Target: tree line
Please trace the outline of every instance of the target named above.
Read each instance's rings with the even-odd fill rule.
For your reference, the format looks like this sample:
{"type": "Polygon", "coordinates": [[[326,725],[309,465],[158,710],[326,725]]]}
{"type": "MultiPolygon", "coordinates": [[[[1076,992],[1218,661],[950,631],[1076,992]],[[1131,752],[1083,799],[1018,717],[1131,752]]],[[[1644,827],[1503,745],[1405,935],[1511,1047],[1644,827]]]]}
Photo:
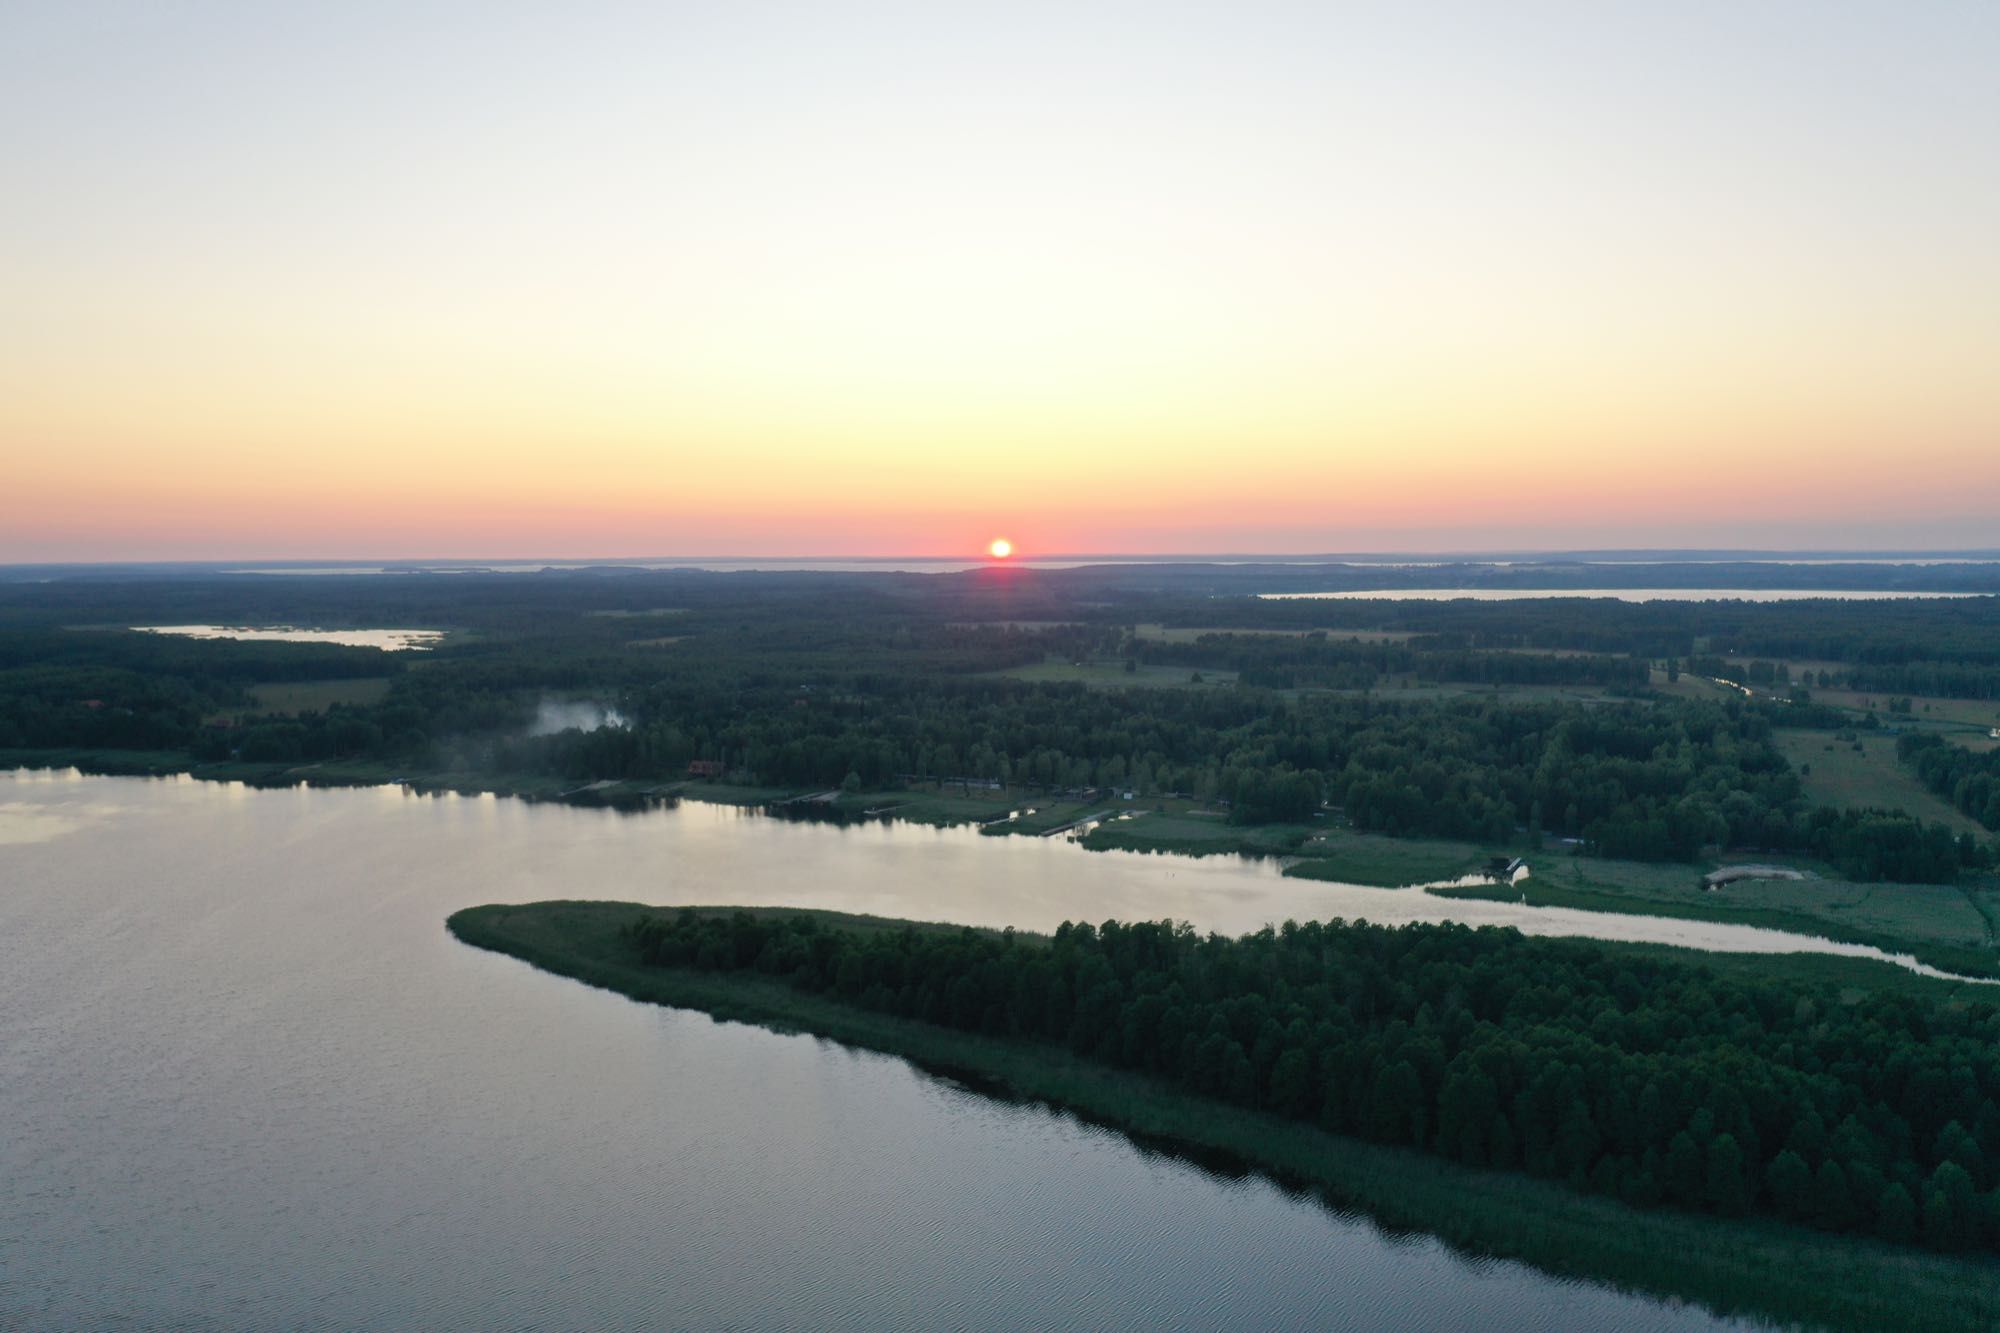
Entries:
{"type": "MultiPolygon", "coordinates": [[[[0,748],[129,748],[274,764],[366,759],[416,771],[678,781],[696,760],[757,786],[889,789],[912,781],[975,780],[1041,795],[1120,786],[1226,804],[1238,822],[1304,821],[1329,805],[1367,831],[1495,842],[1556,836],[1603,855],[1690,860],[1717,846],[1819,855],[1860,879],[1942,880],[1986,864],[1990,848],[1894,812],[1813,808],[1770,738],[1774,726],[1831,726],[1845,717],[1820,705],[1693,701],[1643,692],[1645,638],[1695,627],[1685,606],[1617,603],[1397,604],[1208,599],[1197,606],[1182,593],[990,570],[961,578],[647,574],[260,579],[0,586],[0,748]],[[197,642],[81,625],[162,604],[177,618],[447,624],[456,632],[422,655],[285,643],[197,642]],[[1359,642],[1332,634],[1204,634],[1180,644],[1135,636],[1127,614],[1174,610],[1262,624],[1308,613],[1411,625],[1407,642],[1359,642]],[[1242,673],[1234,686],[1103,690],[1006,678],[1008,668],[1113,654],[1242,673]],[[1421,680],[1633,686],[1634,698],[1593,703],[1365,697],[1365,686],[1404,670],[1421,680]],[[287,717],[257,716],[249,690],[260,681],[386,678],[385,698],[287,717]],[[547,737],[528,734],[538,699],[583,696],[620,709],[630,726],[547,737]],[[1556,638],[1613,645],[1610,656],[1548,650],[1556,638]],[[960,619],[976,611],[1024,618],[960,619]]],[[[1896,645],[1975,662],[1996,632],[1962,603],[1869,604],[1878,625],[1842,604],[1702,608],[1724,639],[1897,655],[1896,645]]]]}
{"type": "Polygon", "coordinates": [[[1898,759],[1911,766],[1918,779],[1930,790],[1952,802],[1960,810],[1990,829],[2000,829],[2000,750],[1977,752],[1951,743],[1937,733],[1910,733],[1897,738],[1898,759]]]}
{"type": "Polygon", "coordinates": [[[1640,1206],[1771,1216],[1827,1231],[1864,1233],[1949,1251],[2000,1248],[2000,1017],[1992,1003],[1939,1003],[1879,992],[1853,1003],[1802,983],[1724,979],[1704,967],[1487,927],[1296,923],[1231,940],[1169,923],[1064,924],[1050,940],[942,928],[864,929],[829,926],[807,915],[706,914],[692,910],[642,916],[627,931],[636,958],[649,965],[758,973],[847,1004],[972,1032],[1060,1044],[1098,1062],[1149,1074],[1206,1097],[1486,1168],[1530,1173],[1640,1206]]]}
{"type": "Polygon", "coordinates": [[[1420,636],[1405,642],[1365,642],[1316,630],[1302,635],[1206,633],[1186,642],[1141,638],[1129,640],[1124,650],[1142,663],[1234,670],[1243,684],[1272,689],[1368,689],[1387,677],[1408,677],[1418,681],[1502,685],[1564,685],[1641,689],[1648,685],[1649,665],[1644,659],[1608,655],[1522,651],[1476,651],[1459,642],[1462,636],[1420,636]]]}

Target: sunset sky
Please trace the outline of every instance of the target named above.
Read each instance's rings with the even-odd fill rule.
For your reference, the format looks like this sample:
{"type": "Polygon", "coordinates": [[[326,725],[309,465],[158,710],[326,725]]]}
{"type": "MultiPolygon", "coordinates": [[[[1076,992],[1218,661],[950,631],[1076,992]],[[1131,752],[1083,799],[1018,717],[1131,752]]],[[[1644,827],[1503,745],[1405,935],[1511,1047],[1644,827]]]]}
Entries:
{"type": "Polygon", "coordinates": [[[0,3],[0,561],[161,558],[971,554],[999,534],[1034,552],[1273,552],[1591,546],[2000,546],[2000,3],[1042,4],[192,4],[0,3]]]}

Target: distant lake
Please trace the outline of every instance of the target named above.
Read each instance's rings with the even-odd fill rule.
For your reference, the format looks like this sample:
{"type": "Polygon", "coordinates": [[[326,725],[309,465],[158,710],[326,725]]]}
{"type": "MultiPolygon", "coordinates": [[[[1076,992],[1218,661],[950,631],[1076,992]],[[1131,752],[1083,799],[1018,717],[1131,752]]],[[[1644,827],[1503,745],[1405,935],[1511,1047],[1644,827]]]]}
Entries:
{"type": "Polygon", "coordinates": [[[443,631],[424,629],[348,629],[334,630],[291,627],[255,627],[212,625],[180,625],[176,626],[136,626],[136,631],[206,640],[227,639],[254,641],[308,643],[377,648],[386,651],[428,650],[444,638],[443,631]]]}
{"type": "Polygon", "coordinates": [[[444,916],[475,902],[594,896],[658,902],[780,902],[1045,929],[1065,918],[1175,916],[1231,931],[1286,916],[1504,913],[1509,907],[1282,879],[1268,863],[1088,853],[1059,839],[983,838],[968,829],[795,824],[710,805],[630,815],[487,798],[417,798],[398,788],[270,791],[178,780],[0,772],[0,1125],[0,1327],[397,1328],[1418,1328],[1456,1332],[1627,1329],[1642,1333],[1753,1327],[1690,1307],[1455,1251],[1423,1234],[1393,1234],[1256,1175],[1219,1173],[1044,1107],[992,1099],[888,1057],[633,1002],[452,941],[444,916]]]}
{"type": "Polygon", "coordinates": [[[1497,601],[1566,598],[1606,598],[1629,602],[1731,600],[1762,603],[1814,599],[1871,600],[1955,598],[1987,595],[1979,593],[1884,590],[1665,588],[1561,588],[1549,589],[1499,588],[1449,589],[1401,588],[1394,589],[1264,593],[1257,596],[1274,600],[1310,600],[1497,601]]]}

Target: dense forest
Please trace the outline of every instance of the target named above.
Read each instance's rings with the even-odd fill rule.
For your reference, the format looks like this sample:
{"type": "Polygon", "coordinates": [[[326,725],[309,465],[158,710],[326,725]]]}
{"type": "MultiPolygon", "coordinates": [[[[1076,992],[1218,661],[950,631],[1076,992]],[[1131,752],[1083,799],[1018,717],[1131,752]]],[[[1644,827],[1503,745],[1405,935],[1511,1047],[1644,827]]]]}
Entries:
{"type": "MultiPolygon", "coordinates": [[[[341,577],[106,575],[0,585],[0,751],[143,750],[203,763],[289,765],[361,760],[408,772],[545,774],[573,780],[685,780],[692,765],[753,787],[882,789],[948,780],[1047,794],[1121,788],[1215,803],[1239,823],[1298,822],[1332,810],[1363,831],[1501,843],[1557,836],[1588,852],[1647,860],[1690,860],[1718,848],[1808,854],[1851,878],[1938,882],[1992,865],[1992,844],[1897,810],[1813,804],[1774,739],[1781,729],[1877,726],[1811,699],[1811,691],[1897,673],[1978,691],[1981,673],[2000,673],[2000,619],[1991,600],[1745,603],[1283,601],[1206,590],[1276,573],[1219,567],[1128,567],[1048,571],[997,569],[954,575],[721,574],[617,570],[341,577]],[[447,628],[452,635],[435,652],[182,639],[127,627],[191,622],[447,628]],[[528,724],[540,699],[584,697],[617,709],[626,725],[538,736],[528,724]],[[259,687],[362,680],[378,688],[283,710],[258,703],[259,687]],[[1134,689],[1010,675],[1031,667],[1123,662],[1134,689]],[[1655,688],[1685,674],[1760,685],[1760,697],[1689,697],[1655,688]]],[[[1993,828],[1991,766],[1954,747],[1904,752],[1928,786],[1993,828]]]]}
{"type": "Polygon", "coordinates": [[[1877,994],[1847,1006],[1799,983],[1724,979],[1696,965],[1619,955],[1585,943],[1526,938],[1509,929],[1292,923],[1233,940],[1166,923],[1065,924],[1051,940],[970,931],[842,928],[801,915],[685,911],[642,916],[628,931],[629,944],[646,965],[758,973],[853,1005],[968,1031],[1058,1044],[1103,1063],[1158,1076],[1204,1096],[1482,1167],[1531,1173],[1638,1205],[1773,1216],[1826,1231],[1866,1233],[1946,1251],[2000,1248],[2000,1010],[1877,994]]]}
{"type": "Polygon", "coordinates": [[[1990,829],[2000,830],[2000,750],[1976,752],[1950,744],[1936,734],[1912,733],[1898,737],[1898,756],[1911,765],[1923,784],[1990,829]]]}

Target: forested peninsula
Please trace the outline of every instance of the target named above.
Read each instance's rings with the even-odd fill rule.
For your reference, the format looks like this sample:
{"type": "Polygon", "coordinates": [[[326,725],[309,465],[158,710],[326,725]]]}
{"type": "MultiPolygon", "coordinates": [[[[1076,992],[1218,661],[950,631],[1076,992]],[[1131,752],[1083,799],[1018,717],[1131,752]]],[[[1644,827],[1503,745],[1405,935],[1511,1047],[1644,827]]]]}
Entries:
{"type": "Polygon", "coordinates": [[[1446,925],[1386,929],[1361,923],[1292,923],[1233,940],[1166,923],[1065,924],[1049,937],[790,910],[650,909],[626,903],[556,903],[468,908],[447,923],[457,938],[626,995],[890,1052],[1010,1095],[1048,1101],[1153,1141],[1234,1158],[1396,1227],[1419,1228],[1476,1251],[1767,1318],[1843,1328],[1992,1329],[2000,1320],[2000,1009],[1949,988],[1843,989],[1782,968],[1724,971],[1686,956],[1446,925]]]}

